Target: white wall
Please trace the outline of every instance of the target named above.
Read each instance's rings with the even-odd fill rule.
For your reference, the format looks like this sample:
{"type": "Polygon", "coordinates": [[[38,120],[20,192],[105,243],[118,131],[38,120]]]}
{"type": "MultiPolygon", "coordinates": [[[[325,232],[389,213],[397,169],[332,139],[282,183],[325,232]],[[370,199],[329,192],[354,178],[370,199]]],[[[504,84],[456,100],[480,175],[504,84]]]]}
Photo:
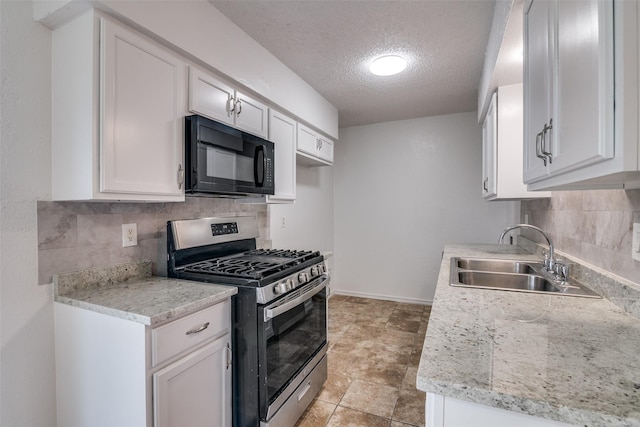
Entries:
{"type": "Polygon", "coordinates": [[[299,249],[329,251],[333,251],[333,167],[311,167],[297,166],[297,177],[296,202],[292,204],[270,205],[269,209],[272,246],[276,248],[287,249],[299,249]],[[283,217],[285,222],[285,227],[281,227],[283,217]]]}
{"type": "Polygon", "coordinates": [[[0,424],[4,427],[46,427],[56,425],[54,358],[53,307],[50,286],[39,286],[37,276],[37,227],[36,200],[50,198],[50,167],[51,39],[49,31],[33,21],[31,3],[26,1],[0,1],[0,255],[0,424]]]}
{"type": "Polygon", "coordinates": [[[334,204],[334,271],[332,286],[333,292],[427,303],[433,299],[443,246],[447,243],[494,243],[503,228],[518,221],[519,202],[485,202],[481,197],[481,129],[477,122],[476,112],[465,113],[385,123],[340,129],[341,138],[335,149],[334,180],[335,195],[334,204]]]}

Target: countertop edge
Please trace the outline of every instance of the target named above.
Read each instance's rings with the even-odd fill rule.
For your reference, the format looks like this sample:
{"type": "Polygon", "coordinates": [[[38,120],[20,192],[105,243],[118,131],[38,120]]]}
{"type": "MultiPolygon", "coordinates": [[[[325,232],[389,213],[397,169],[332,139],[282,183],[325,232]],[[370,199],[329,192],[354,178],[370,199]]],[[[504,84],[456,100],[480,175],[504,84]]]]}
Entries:
{"type": "MultiPolygon", "coordinates": [[[[123,319],[150,326],[155,327],[168,321],[182,317],[232,297],[237,294],[237,288],[230,286],[224,286],[224,289],[215,294],[164,312],[160,314],[151,316],[129,311],[119,309],[85,301],[62,295],[55,295],[54,301],[60,303],[123,319]]],[[[219,285],[208,285],[211,286],[216,286],[221,289],[223,287],[219,285]]]]}
{"type": "Polygon", "coordinates": [[[638,426],[637,420],[617,417],[599,412],[575,408],[564,405],[553,405],[548,402],[514,396],[486,390],[482,390],[463,384],[441,383],[431,382],[417,379],[416,388],[424,392],[438,394],[443,396],[510,411],[579,426],[590,427],[595,421],[600,425],[605,425],[609,427],[623,427],[638,426]]]}
{"type": "MultiPolygon", "coordinates": [[[[636,417],[630,418],[602,412],[560,404],[552,404],[546,401],[540,401],[532,398],[501,393],[467,383],[462,384],[433,380],[425,374],[421,374],[421,368],[424,360],[422,356],[416,380],[416,386],[418,390],[516,412],[566,423],[585,426],[600,425],[611,427],[619,427],[640,426],[640,420],[636,417]]],[[[495,249],[497,245],[445,245],[437,286],[443,286],[448,280],[450,272],[450,261],[452,257],[461,256],[492,258],[510,258],[537,260],[537,256],[523,249],[501,252],[482,253],[483,249],[490,248],[495,249]]],[[[434,306],[437,302],[437,291],[434,299],[434,306]]]]}

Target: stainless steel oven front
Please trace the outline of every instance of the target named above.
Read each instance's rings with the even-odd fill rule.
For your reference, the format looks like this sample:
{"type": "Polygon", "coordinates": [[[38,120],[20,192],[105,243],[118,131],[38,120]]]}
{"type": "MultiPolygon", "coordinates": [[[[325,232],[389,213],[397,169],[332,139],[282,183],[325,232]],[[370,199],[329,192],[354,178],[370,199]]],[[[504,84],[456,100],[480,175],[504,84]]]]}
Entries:
{"type": "Polygon", "coordinates": [[[259,377],[260,395],[264,396],[260,401],[261,427],[289,427],[293,425],[325,382],[327,375],[326,351],[327,347],[327,287],[329,276],[324,274],[270,304],[258,306],[258,321],[262,323],[258,326],[259,377]]]}

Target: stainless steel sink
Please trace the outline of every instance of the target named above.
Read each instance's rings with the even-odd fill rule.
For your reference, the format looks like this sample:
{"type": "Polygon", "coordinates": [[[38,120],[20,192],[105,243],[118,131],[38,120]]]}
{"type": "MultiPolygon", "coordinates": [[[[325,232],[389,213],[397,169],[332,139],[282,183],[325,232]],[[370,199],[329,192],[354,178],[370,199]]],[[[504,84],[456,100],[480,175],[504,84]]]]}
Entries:
{"type": "Polygon", "coordinates": [[[461,258],[457,258],[457,265],[458,269],[491,272],[518,273],[523,274],[537,274],[537,272],[530,263],[512,260],[489,259],[461,258]]]}
{"type": "Polygon", "coordinates": [[[526,262],[515,260],[468,258],[452,258],[450,281],[451,286],[536,293],[570,296],[598,298],[601,297],[575,281],[557,281],[551,280],[543,274],[542,263],[526,262]]]}
{"type": "Polygon", "coordinates": [[[515,274],[495,273],[472,271],[463,271],[458,273],[458,278],[460,283],[468,286],[504,290],[536,291],[539,292],[560,292],[557,287],[543,277],[531,274],[515,274]]]}

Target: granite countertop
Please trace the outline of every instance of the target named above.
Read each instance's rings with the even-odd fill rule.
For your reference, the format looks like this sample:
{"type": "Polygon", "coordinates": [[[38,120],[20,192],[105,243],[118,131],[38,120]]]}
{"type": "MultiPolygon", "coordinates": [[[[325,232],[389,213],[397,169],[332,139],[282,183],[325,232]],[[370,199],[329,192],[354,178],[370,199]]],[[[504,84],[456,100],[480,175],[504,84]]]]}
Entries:
{"type": "MultiPolygon", "coordinates": [[[[586,427],[640,426],[640,319],[608,300],[453,287],[449,285],[450,259],[455,256],[519,259],[539,259],[516,246],[502,245],[446,245],[417,376],[417,388],[424,391],[586,427]]],[[[628,297],[629,290],[638,291],[637,284],[624,283],[624,294],[632,307],[638,296],[628,297]]],[[[592,288],[602,295],[609,293],[596,284],[592,288]]]]}
{"type": "Polygon", "coordinates": [[[147,260],[142,261],[82,271],[54,275],[54,301],[144,324],[154,327],[171,319],[181,317],[231,297],[237,293],[237,287],[227,286],[161,277],[151,276],[151,262],[147,260]]]}

